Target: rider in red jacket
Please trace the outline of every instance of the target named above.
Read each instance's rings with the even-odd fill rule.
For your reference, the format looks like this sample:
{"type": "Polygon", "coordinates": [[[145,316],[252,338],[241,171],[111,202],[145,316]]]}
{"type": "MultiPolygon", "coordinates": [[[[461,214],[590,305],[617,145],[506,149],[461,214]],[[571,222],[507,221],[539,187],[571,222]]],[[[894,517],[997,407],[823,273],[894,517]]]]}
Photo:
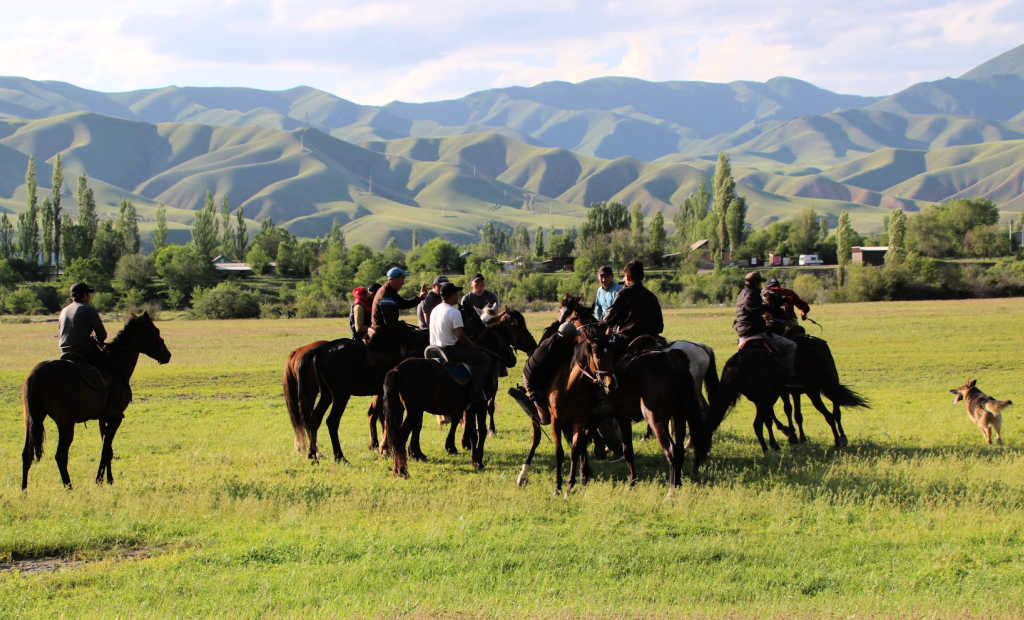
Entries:
{"type": "Polygon", "coordinates": [[[780,282],[775,278],[771,278],[767,282],[762,294],[765,303],[769,308],[772,319],[769,328],[773,332],[790,337],[803,334],[804,330],[797,321],[796,310],[801,312],[800,319],[806,319],[811,307],[793,290],[781,287],[780,282]]]}

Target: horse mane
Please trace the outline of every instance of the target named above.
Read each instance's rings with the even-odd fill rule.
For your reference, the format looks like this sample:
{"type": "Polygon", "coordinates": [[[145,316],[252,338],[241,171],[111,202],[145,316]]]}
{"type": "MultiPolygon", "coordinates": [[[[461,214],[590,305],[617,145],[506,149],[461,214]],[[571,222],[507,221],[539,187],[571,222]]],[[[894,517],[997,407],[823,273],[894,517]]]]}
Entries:
{"type": "Polygon", "coordinates": [[[132,315],[125,323],[123,327],[107,345],[107,349],[114,348],[124,348],[131,333],[135,331],[139,326],[147,322],[153,324],[148,312],[141,315],[132,315]]]}

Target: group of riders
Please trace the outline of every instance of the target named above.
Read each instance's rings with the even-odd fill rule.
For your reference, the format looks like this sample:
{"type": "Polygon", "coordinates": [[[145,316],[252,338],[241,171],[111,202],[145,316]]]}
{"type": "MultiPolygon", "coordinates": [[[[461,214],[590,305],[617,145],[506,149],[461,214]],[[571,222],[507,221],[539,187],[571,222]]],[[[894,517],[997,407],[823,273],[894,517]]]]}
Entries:
{"type": "MultiPolygon", "coordinates": [[[[494,293],[487,290],[484,275],[477,273],[470,280],[470,291],[462,295],[463,289],[440,274],[429,289],[423,284],[417,296],[406,298],[400,294],[409,273],[396,266],[386,272],[386,282],[354,288],[349,320],[353,339],[364,343],[368,350],[401,358],[427,344],[442,349],[449,363],[466,364],[472,376],[467,389],[467,405],[476,406],[487,401],[486,389],[498,370],[496,361],[467,336],[461,308],[472,308],[486,320],[499,301],[494,293]],[[400,320],[400,311],[416,307],[418,328],[400,320]]],[[[782,287],[775,277],[765,282],[758,271],[748,273],[736,302],[735,328],[741,349],[751,340],[763,340],[775,354],[787,378],[793,378],[796,343],[791,339],[803,333],[796,316],[806,319],[811,307],[793,291],[782,287]]],[[[644,284],[644,264],[637,259],[625,265],[622,283],[615,281],[612,266],[602,266],[598,271],[599,284],[593,309],[598,331],[607,335],[608,348],[618,356],[625,352],[629,344],[642,335],[660,340],[664,326],[659,299],[644,284]]],[[[61,359],[96,366],[108,377],[108,402],[103,421],[120,422],[122,415],[120,404],[128,387],[126,378],[112,377],[102,351],[107,334],[97,310],[90,303],[94,289],[82,282],[70,286],[71,303],[61,310],[58,329],[61,359]]],[[[537,346],[523,366],[524,389],[518,399],[540,424],[549,424],[548,395],[557,370],[570,361],[581,335],[572,321],[565,321],[537,346]]],[[[596,396],[595,415],[611,419],[607,401],[596,396]]],[[[618,443],[598,430],[598,435],[613,445],[618,443]]]]}

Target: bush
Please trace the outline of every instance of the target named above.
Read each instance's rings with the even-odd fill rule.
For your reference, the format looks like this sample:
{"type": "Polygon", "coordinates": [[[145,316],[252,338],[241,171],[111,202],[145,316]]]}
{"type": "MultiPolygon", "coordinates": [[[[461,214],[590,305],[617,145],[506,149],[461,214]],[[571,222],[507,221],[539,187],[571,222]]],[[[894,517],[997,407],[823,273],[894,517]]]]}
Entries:
{"type": "Polygon", "coordinates": [[[213,289],[196,289],[193,293],[193,305],[192,314],[197,317],[211,319],[246,318],[260,317],[260,301],[254,293],[242,289],[231,281],[219,283],[213,289]]]}
{"type": "Polygon", "coordinates": [[[802,273],[797,276],[792,285],[792,289],[803,299],[809,303],[815,303],[827,301],[826,288],[826,284],[820,277],[806,273],[802,273]]]}
{"type": "Polygon", "coordinates": [[[155,267],[151,258],[136,254],[128,254],[121,257],[118,261],[115,270],[115,278],[119,280],[125,289],[144,289],[148,287],[156,273],[155,267]]]}
{"type": "Polygon", "coordinates": [[[97,259],[90,257],[79,257],[74,259],[65,267],[62,280],[67,287],[78,282],[84,282],[98,290],[110,290],[110,285],[109,278],[103,269],[102,265],[97,259]]]}
{"type": "Polygon", "coordinates": [[[337,317],[347,315],[348,305],[343,299],[329,295],[322,288],[314,283],[301,283],[296,290],[294,304],[294,314],[299,317],[337,317]]]}
{"type": "Polygon", "coordinates": [[[3,306],[5,311],[14,314],[42,314],[46,312],[46,309],[32,288],[28,287],[19,287],[3,297],[3,306]]]}

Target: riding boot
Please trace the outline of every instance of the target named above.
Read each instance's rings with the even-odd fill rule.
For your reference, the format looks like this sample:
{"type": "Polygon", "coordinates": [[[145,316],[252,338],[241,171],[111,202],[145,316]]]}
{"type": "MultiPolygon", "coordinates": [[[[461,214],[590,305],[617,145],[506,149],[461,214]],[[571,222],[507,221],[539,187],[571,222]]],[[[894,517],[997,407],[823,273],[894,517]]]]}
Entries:
{"type": "Polygon", "coordinates": [[[609,462],[617,462],[623,458],[623,443],[618,424],[614,416],[605,416],[597,420],[595,426],[596,434],[602,439],[608,450],[608,458],[609,462]]]}
{"type": "Polygon", "coordinates": [[[537,416],[537,421],[543,426],[550,424],[550,415],[547,403],[539,397],[532,398],[532,402],[536,410],[537,416]]]}

